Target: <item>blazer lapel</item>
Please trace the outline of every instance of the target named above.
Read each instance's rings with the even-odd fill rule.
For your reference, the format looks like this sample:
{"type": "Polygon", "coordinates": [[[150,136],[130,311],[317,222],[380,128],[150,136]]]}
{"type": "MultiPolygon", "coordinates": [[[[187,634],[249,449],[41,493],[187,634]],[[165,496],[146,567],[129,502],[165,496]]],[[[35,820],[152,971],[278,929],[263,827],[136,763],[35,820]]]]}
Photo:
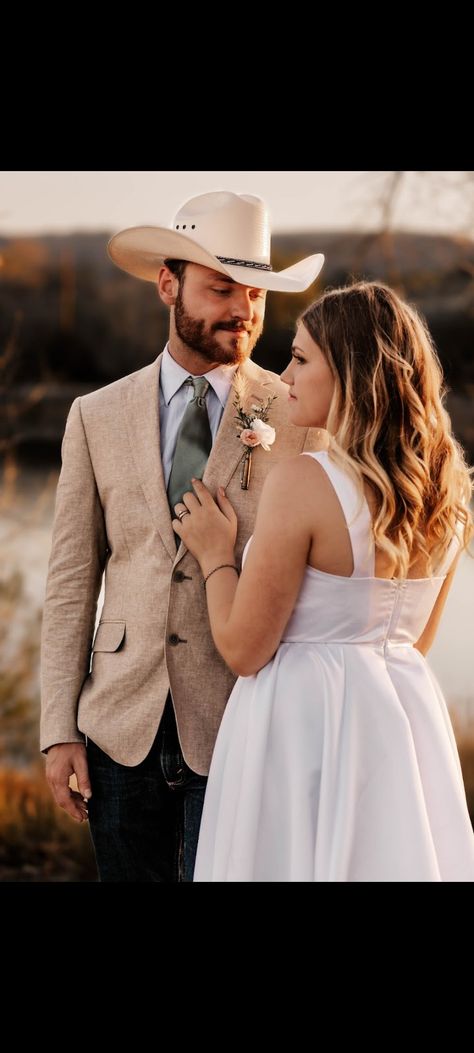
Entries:
{"type": "MultiPolygon", "coordinates": [[[[159,377],[162,353],[152,364],[132,375],[123,390],[124,408],[128,434],[136,470],[156,528],[172,561],[177,562],[188,551],[183,541],[177,550],[163,474],[161,455],[159,403],[159,377]]],[[[235,419],[234,395],[231,389],[203,476],[203,481],[213,494],[219,484],[226,487],[243,456],[244,450],[237,437],[238,428],[235,419]]],[[[266,373],[248,359],[239,369],[247,379],[250,402],[254,397],[266,400],[269,389],[264,380],[266,373]]]]}
{"type": "Polygon", "coordinates": [[[125,416],[130,443],[138,477],[145,495],[155,526],[172,561],[176,559],[176,546],[163,474],[161,456],[159,406],[159,376],[162,353],[152,364],[132,375],[123,390],[125,416]]]}
{"type": "MultiPolygon", "coordinates": [[[[234,392],[231,388],[219,427],[203,476],[203,481],[214,496],[218,485],[226,487],[243,457],[245,451],[238,439],[238,423],[234,420],[236,413],[234,405],[234,392]]],[[[258,378],[266,374],[249,359],[238,368],[248,382],[248,397],[251,404],[254,397],[266,400],[269,393],[269,385],[258,378]]],[[[176,554],[178,561],[188,550],[182,540],[176,554]]]]}
{"type": "MultiPolygon", "coordinates": [[[[215,491],[218,485],[227,486],[245,452],[243,445],[239,442],[238,435],[239,428],[235,418],[237,414],[234,405],[234,392],[231,388],[219,427],[203,476],[203,481],[211,491],[215,491]]],[[[259,379],[260,370],[255,364],[248,360],[238,369],[244,376],[248,384],[248,399],[251,404],[254,397],[264,399],[268,396],[268,390],[259,379]]]]}

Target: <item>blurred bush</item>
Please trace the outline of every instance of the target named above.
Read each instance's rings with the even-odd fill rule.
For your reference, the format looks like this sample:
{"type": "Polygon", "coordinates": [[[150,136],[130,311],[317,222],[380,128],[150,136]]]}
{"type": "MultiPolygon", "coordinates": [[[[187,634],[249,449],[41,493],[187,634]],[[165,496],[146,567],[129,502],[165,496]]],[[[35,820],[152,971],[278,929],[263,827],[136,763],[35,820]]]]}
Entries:
{"type": "Polygon", "coordinates": [[[41,613],[38,609],[31,610],[31,603],[25,594],[22,574],[14,570],[0,581],[0,881],[96,881],[97,877],[93,851],[87,826],[77,824],[55,805],[44,775],[44,760],[39,753],[38,733],[39,717],[39,661],[41,613]]]}
{"type": "Polygon", "coordinates": [[[92,845],[86,824],[77,824],[55,805],[43,774],[43,764],[28,771],[23,771],[0,767],[0,881],[30,882],[77,881],[97,881],[97,875],[92,845]]]}

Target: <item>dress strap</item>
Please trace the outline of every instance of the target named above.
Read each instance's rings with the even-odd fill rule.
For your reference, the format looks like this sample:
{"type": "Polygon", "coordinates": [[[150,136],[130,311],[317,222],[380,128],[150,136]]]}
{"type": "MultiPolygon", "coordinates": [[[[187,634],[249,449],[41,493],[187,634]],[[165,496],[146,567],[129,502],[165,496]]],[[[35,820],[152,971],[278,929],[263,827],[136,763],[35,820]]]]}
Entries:
{"type": "Polygon", "coordinates": [[[328,451],[304,451],[303,455],[307,455],[318,461],[328,476],[338,498],[345,518],[351,541],[354,567],[352,577],[373,577],[375,569],[375,554],[372,536],[372,523],[370,511],[364,494],[361,494],[355,482],[344,469],[334,463],[330,457],[328,451]]]}

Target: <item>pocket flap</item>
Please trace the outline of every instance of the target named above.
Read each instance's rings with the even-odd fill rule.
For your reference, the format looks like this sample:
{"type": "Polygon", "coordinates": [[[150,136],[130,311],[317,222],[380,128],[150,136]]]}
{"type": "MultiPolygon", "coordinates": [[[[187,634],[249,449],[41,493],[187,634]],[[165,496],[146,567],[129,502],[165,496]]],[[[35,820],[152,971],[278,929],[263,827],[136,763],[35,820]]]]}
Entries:
{"type": "Polygon", "coordinates": [[[112,652],[118,650],[124,638],[126,625],[125,621],[105,621],[99,623],[92,646],[92,651],[108,651],[112,652]]]}

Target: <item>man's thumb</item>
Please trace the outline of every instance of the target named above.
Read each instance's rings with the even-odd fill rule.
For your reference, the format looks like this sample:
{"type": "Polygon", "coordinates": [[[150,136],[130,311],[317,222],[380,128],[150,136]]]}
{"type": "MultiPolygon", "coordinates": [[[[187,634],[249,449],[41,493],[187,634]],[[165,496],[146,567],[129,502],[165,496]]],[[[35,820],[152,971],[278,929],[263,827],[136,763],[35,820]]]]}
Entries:
{"type": "Polygon", "coordinates": [[[89,799],[92,795],[92,791],[90,784],[89,776],[87,766],[83,767],[78,765],[76,772],[76,777],[79,791],[82,797],[89,799]]]}

